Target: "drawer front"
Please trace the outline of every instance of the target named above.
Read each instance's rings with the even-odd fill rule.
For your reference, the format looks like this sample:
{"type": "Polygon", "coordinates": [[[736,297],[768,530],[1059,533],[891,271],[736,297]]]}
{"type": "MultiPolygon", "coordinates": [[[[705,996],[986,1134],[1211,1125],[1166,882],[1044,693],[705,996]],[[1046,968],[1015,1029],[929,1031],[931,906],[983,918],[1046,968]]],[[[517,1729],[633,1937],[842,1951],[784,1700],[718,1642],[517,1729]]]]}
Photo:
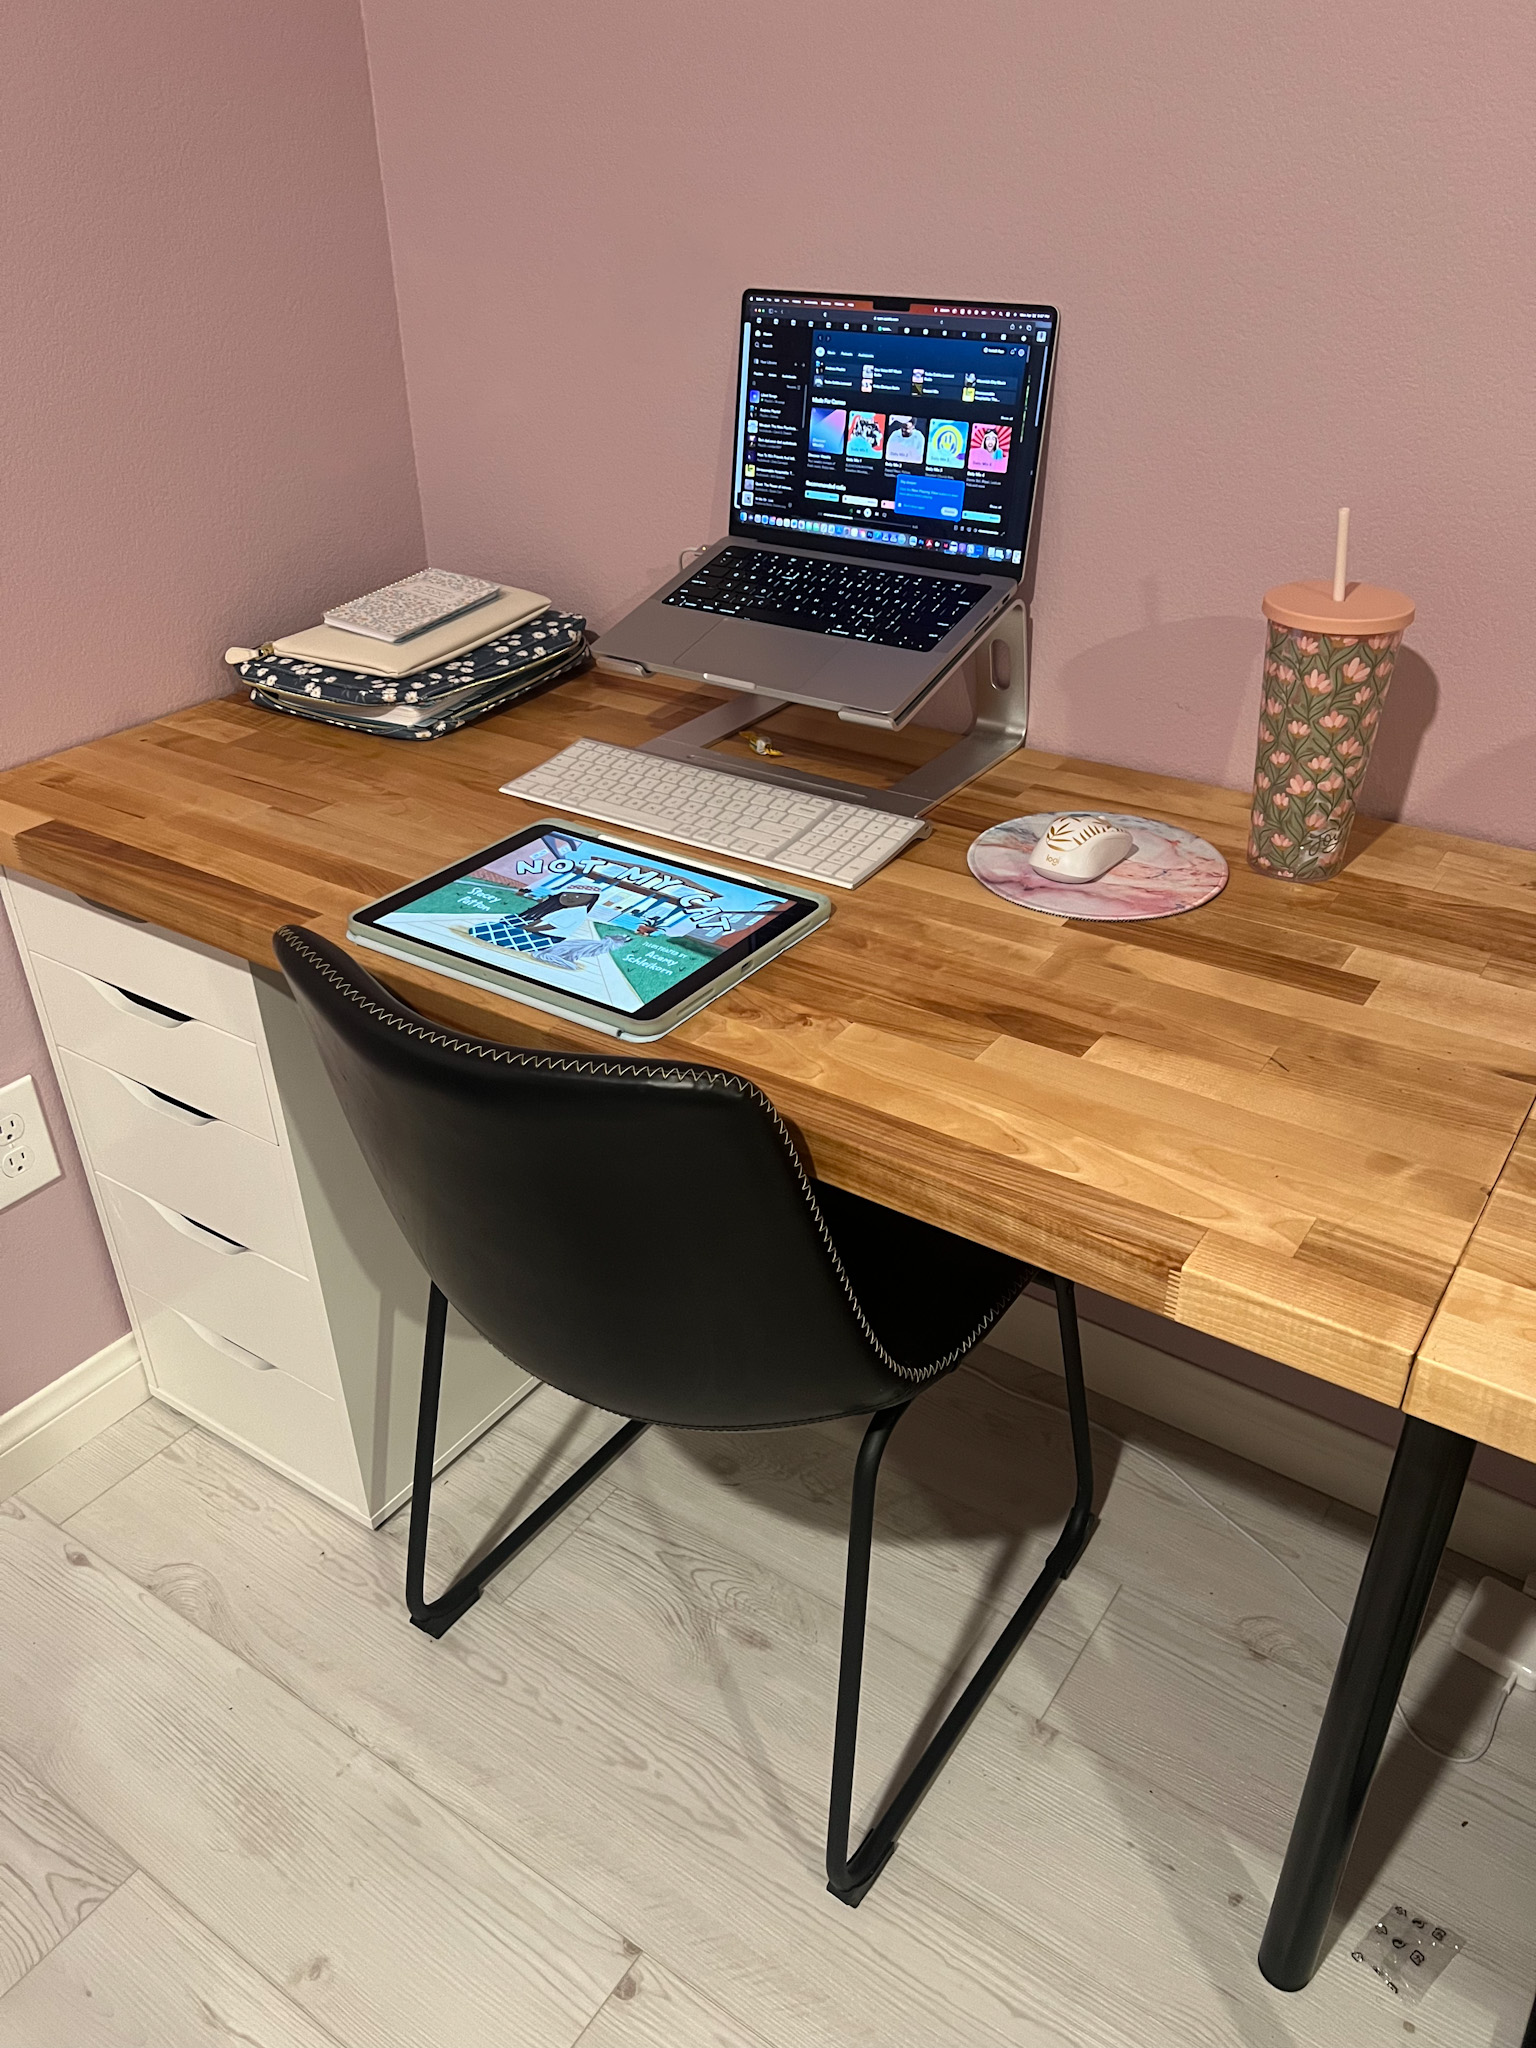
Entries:
{"type": "Polygon", "coordinates": [[[361,1513],[363,1505],[360,1473],[344,1408],[336,1401],[148,1294],[132,1291],[133,1308],[143,1336],[150,1377],[157,1391],[263,1459],[361,1513]]]}
{"type": "Polygon", "coordinates": [[[42,954],[255,1043],[260,1037],[259,1013],[249,970],[244,960],[100,909],[67,892],[13,873],[9,877],[17,920],[28,951],[42,954]]]}
{"type": "Polygon", "coordinates": [[[31,960],[56,1043],[276,1144],[276,1134],[257,1048],[249,1041],[179,1013],[167,1014],[129,991],[36,953],[31,960]]]}
{"type": "Polygon", "coordinates": [[[309,1273],[307,1238],[291,1164],[281,1149],[232,1124],[160,1098],[141,1083],[64,1049],[59,1058],[86,1153],[97,1173],[152,1198],[300,1274],[309,1273]]]}
{"type": "Polygon", "coordinates": [[[103,1177],[99,1182],[120,1263],[130,1285],[327,1394],[339,1398],[341,1389],[317,1287],[312,1283],[178,1211],[103,1177]]]}

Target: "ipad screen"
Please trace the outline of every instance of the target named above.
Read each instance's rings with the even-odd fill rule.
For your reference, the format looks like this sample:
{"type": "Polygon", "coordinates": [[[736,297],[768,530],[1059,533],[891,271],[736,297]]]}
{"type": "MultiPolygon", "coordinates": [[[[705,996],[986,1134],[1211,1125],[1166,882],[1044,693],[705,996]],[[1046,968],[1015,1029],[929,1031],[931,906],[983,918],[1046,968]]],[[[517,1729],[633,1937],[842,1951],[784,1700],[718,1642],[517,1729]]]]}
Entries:
{"type": "Polygon", "coordinates": [[[658,1011],[717,962],[736,961],[806,907],[803,899],[546,825],[518,841],[488,851],[479,865],[458,874],[429,881],[375,909],[367,921],[376,927],[632,1016],[658,1011]]]}

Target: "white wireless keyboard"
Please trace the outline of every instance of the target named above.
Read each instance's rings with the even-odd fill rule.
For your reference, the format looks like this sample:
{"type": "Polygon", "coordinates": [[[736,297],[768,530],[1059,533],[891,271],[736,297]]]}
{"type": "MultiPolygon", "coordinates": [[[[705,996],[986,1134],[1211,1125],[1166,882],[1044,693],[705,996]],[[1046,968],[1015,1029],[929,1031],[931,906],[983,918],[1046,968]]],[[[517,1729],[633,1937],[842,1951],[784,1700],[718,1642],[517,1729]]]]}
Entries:
{"type": "Polygon", "coordinates": [[[644,830],[745,861],[755,861],[840,888],[855,888],[929,828],[921,820],[596,741],[583,739],[502,788],[505,793],[628,828],[644,830]]]}

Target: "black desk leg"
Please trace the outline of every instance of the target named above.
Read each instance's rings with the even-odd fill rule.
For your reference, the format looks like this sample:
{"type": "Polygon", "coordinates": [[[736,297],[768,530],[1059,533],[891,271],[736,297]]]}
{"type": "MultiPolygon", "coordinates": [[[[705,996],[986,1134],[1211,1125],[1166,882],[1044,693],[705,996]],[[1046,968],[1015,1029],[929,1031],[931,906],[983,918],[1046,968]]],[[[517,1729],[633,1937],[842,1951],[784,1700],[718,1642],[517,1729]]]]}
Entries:
{"type": "Polygon", "coordinates": [[[1522,2040],[1522,2048],[1536,2048],[1536,2005],[1533,2005],[1522,2040]]]}
{"type": "Polygon", "coordinates": [[[1318,1965],[1345,1865],[1439,1566],[1475,1446],[1473,1440],[1411,1416],[1405,1419],[1259,1953],[1259,1966],[1267,1981],[1284,1991],[1300,1990],[1310,1981],[1318,1965]]]}

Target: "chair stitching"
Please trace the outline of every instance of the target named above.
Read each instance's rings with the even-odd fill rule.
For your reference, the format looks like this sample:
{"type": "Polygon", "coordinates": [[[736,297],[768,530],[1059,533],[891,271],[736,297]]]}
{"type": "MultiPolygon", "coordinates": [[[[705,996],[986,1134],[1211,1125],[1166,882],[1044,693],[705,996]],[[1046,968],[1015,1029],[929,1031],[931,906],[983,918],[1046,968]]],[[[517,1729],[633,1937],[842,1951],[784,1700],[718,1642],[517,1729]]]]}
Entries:
{"type": "Polygon", "coordinates": [[[405,1036],[467,1055],[534,1070],[589,1077],[704,1078],[737,1091],[769,1116],[798,1179],[800,1190],[860,1331],[880,1362],[889,1371],[910,1383],[923,1384],[947,1372],[976,1346],[1028,1284],[1030,1268],[956,1346],[925,1367],[905,1367],[885,1348],[862,1308],[790,1131],[769,1096],[745,1076],[683,1062],[650,1063],[628,1057],[621,1063],[580,1056],[530,1053],[512,1046],[462,1038],[410,1019],[412,1013],[384,1008],[354,984],[311,944],[300,928],[285,925],[274,938],[302,958],[357,1006],[405,1036]]]}

